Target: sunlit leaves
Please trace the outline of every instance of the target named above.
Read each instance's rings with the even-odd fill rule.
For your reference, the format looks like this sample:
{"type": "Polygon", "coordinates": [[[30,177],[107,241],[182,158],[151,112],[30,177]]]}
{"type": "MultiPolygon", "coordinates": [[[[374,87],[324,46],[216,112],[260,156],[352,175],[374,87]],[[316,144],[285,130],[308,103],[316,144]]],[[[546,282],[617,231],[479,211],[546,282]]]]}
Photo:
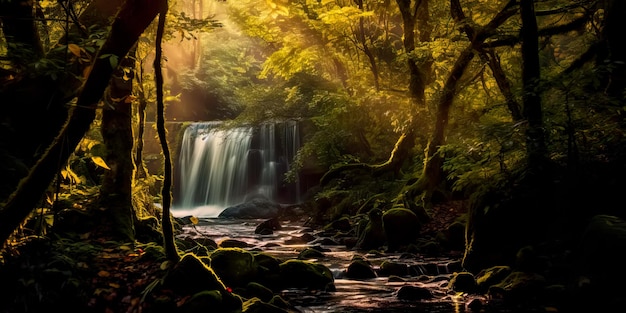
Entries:
{"type": "Polygon", "coordinates": [[[68,46],[68,50],[77,57],[80,57],[81,55],[81,49],[78,45],[74,44],[69,44],[68,46]]]}
{"type": "Polygon", "coordinates": [[[312,46],[307,47],[291,45],[289,44],[294,42],[287,42],[284,47],[283,47],[271,55],[266,61],[259,77],[264,78],[271,76],[276,76],[288,80],[296,73],[303,72],[313,73],[318,72],[316,66],[321,60],[319,59],[320,55],[319,51],[316,47],[312,46]]]}
{"type": "Polygon", "coordinates": [[[98,156],[95,156],[91,157],[91,159],[96,165],[105,169],[110,170],[110,168],[106,163],[102,157],[98,156]]]}

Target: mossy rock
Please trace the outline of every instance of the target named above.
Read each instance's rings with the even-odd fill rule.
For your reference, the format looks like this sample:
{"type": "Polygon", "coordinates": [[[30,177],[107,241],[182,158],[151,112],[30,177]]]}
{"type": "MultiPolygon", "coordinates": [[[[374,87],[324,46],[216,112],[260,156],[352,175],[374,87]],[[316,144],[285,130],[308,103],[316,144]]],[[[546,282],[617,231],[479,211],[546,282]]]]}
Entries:
{"type": "Polygon", "coordinates": [[[483,292],[486,292],[491,285],[498,284],[512,272],[512,268],[509,266],[503,265],[501,266],[495,266],[482,270],[475,276],[477,284],[478,289],[483,292]]]}
{"type": "Polygon", "coordinates": [[[153,216],[137,219],[134,224],[135,232],[135,240],[142,242],[163,242],[163,236],[160,230],[160,223],[158,219],[153,216]]]}
{"type": "Polygon", "coordinates": [[[166,275],[163,282],[164,289],[170,289],[181,295],[192,295],[205,290],[218,290],[223,293],[227,292],[225,286],[213,270],[205,265],[199,258],[192,254],[185,254],[181,259],[166,275]]]}
{"type": "Polygon", "coordinates": [[[387,241],[381,218],[382,214],[382,211],[378,209],[374,209],[368,213],[369,220],[363,230],[358,230],[359,238],[357,243],[356,248],[363,250],[373,249],[377,249],[385,245],[387,241]]]}
{"type": "Polygon", "coordinates": [[[220,248],[213,251],[209,256],[211,261],[210,266],[228,287],[244,287],[250,282],[256,280],[259,269],[258,265],[255,261],[255,257],[252,253],[240,248],[220,248]]]}
{"type": "Polygon", "coordinates": [[[400,248],[415,243],[419,236],[422,225],[416,214],[410,210],[402,208],[394,208],[385,212],[382,216],[382,222],[384,231],[387,239],[388,249],[390,251],[396,251],[400,248]]]}
{"type": "Polygon", "coordinates": [[[339,218],[326,225],[323,230],[335,230],[349,232],[352,228],[352,226],[349,218],[345,216],[343,216],[339,218]]]}
{"type": "Polygon", "coordinates": [[[366,260],[358,259],[351,262],[346,270],[346,277],[353,279],[371,279],[377,277],[376,273],[369,263],[366,260]]]}
{"type": "Polygon", "coordinates": [[[264,302],[257,298],[252,298],[243,303],[243,312],[246,313],[288,313],[289,311],[269,303],[264,302]]]}
{"type": "Polygon", "coordinates": [[[623,282],[626,278],[626,272],[615,269],[621,269],[626,263],[626,227],[626,220],[618,217],[607,215],[596,215],[591,219],[586,228],[582,238],[581,244],[582,270],[591,280],[592,284],[596,287],[609,291],[618,293],[626,291],[623,282]]]}
{"type": "Polygon", "coordinates": [[[409,268],[406,264],[393,262],[388,260],[384,260],[380,265],[379,274],[381,276],[401,276],[399,277],[408,276],[409,274],[409,268]]]}
{"type": "Polygon", "coordinates": [[[324,290],[334,290],[334,278],[329,268],[321,264],[308,261],[291,259],[280,264],[280,280],[282,288],[298,288],[324,290]]]}
{"type": "Polygon", "coordinates": [[[525,300],[536,298],[546,285],[546,279],[542,276],[538,274],[528,272],[514,271],[507,276],[504,280],[497,284],[489,287],[488,292],[489,296],[496,298],[501,298],[512,301],[527,301],[525,300]]]}
{"type": "Polygon", "coordinates": [[[248,298],[253,298],[255,297],[260,299],[265,302],[269,302],[273,298],[274,294],[272,290],[261,284],[255,282],[251,282],[246,286],[245,291],[245,296],[248,298]]]}
{"type": "Polygon", "coordinates": [[[454,291],[458,292],[475,293],[477,292],[477,283],[475,278],[473,274],[469,272],[458,272],[453,274],[450,280],[449,284],[449,288],[454,291]]]}
{"type": "Polygon", "coordinates": [[[279,282],[280,278],[280,265],[283,261],[275,257],[263,252],[258,253],[254,254],[255,261],[258,266],[258,272],[255,281],[262,284],[267,287],[273,290],[280,288],[279,282]]]}
{"type": "Polygon", "coordinates": [[[317,259],[324,258],[325,256],[326,255],[322,252],[316,249],[311,248],[307,248],[305,249],[299,253],[298,258],[299,259],[307,260],[308,259],[317,259]]]}
{"type": "Polygon", "coordinates": [[[241,312],[242,308],[242,302],[238,297],[229,293],[225,294],[218,290],[205,290],[195,294],[182,305],[177,311],[179,313],[191,313],[214,312],[234,313],[241,312]]]}

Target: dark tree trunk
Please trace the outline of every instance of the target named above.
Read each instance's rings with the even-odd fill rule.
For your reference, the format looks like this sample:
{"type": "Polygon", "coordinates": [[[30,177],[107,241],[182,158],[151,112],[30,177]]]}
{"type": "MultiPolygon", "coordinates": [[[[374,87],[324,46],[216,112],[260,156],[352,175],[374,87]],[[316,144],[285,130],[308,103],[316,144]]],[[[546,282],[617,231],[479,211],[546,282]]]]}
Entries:
{"type": "Polygon", "coordinates": [[[165,24],[165,20],[168,9],[166,5],[160,9],[157,32],[155,60],[154,60],[157,108],[157,130],[162,150],[164,162],[164,173],[163,184],[161,192],[162,200],[162,227],[164,243],[164,247],[167,259],[176,262],[181,258],[178,254],[174,240],[172,223],[170,213],[171,202],[172,168],[171,158],[167,140],[165,125],[163,93],[163,79],[161,58],[162,60],[162,43],[165,24]]]}
{"type": "Polygon", "coordinates": [[[495,50],[491,50],[483,52],[483,53],[487,60],[493,76],[501,92],[505,98],[506,103],[513,120],[514,121],[521,121],[523,117],[520,106],[516,100],[514,95],[511,89],[511,86],[501,65],[500,60],[495,50]]]}
{"type": "MultiPolygon", "coordinates": [[[[425,81],[424,74],[421,72],[420,67],[413,55],[415,48],[415,35],[416,15],[413,11],[411,0],[396,0],[403,20],[403,43],[405,52],[408,56],[407,61],[410,76],[409,87],[409,93],[412,99],[420,106],[425,106],[425,81]]],[[[414,10],[417,10],[418,6],[425,1],[419,0],[414,10]]]]}
{"type": "Polygon", "coordinates": [[[538,38],[538,30],[534,8],[534,4],[533,0],[522,0],[520,3],[520,12],[522,24],[521,35],[522,42],[521,49],[522,57],[523,109],[523,113],[528,123],[526,132],[527,158],[528,173],[533,177],[543,174],[546,152],[546,147],[544,135],[541,98],[538,87],[540,78],[540,72],[538,38]]]}
{"type": "Polygon", "coordinates": [[[113,76],[109,85],[109,91],[102,110],[101,133],[106,150],[105,162],[109,166],[109,170],[105,171],[101,185],[99,202],[101,207],[106,209],[105,215],[106,219],[101,225],[109,229],[113,236],[131,242],[135,241],[133,228],[134,212],[132,205],[132,178],[134,168],[132,154],[133,147],[131,94],[135,60],[133,50],[128,56],[122,59],[113,76]]]}
{"type": "MultiPolygon", "coordinates": [[[[65,164],[69,157],[90,127],[95,117],[95,110],[108,84],[113,71],[108,59],[96,57],[93,68],[77,100],[77,104],[72,110],[68,120],[54,141],[35,165],[31,169],[28,176],[21,181],[17,188],[0,211],[0,241],[4,243],[37,204],[57,173],[58,164],[65,164]]],[[[146,0],[128,0],[117,15],[108,38],[101,49],[98,55],[105,55],[110,54],[124,57],[135,43],[144,30],[154,19],[163,3],[146,0]]]]}
{"type": "Polygon", "coordinates": [[[601,68],[610,67],[605,73],[604,80],[605,92],[610,96],[616,99],[623,99],[626,86],[626,41],[623,37],[623,32],[626,27],[626,1],[620,0],[606,0],[605,14],[606,14],[604,26],[602,30],[603,49],[601,49],[597,59],[597,65],[601,68]]]}
{"type": "MultiPolygon", "coordinates": [[[[13,192],[19,181],[28,174],[28,169],[17,171],[15,169],[24,167],[29,168],[34,165],[54,139],[68,118],[68,108],[67,103],[77,95],[82,83],[78,78],[82,75],[87,63],[80,63],[67,56],[65,50],[54,50],[47,53],[45,57],[53,62],[64,63],[65,68],[52,72],[47,75],[36,74],[32,66],[21,72],[13,73],[15,78],[2,85],[0,89],[0,97],[3,103],[10,104],[0,106],[0,125],[1,130],[0,141],[0,147],[10,147],[11,151],[6,152],[16,164],[5,162],[0,163],[0,176],[4,177],[0,185],[0,203],[4,200],[13,192]],[[33,131],[35,124],[37,132],[33,131]]],[[[93,0],[78,19],[84,25],[99,25],[95,30],[101,30],[110,23],[110,18],[114,17],[123,0],[93,0]]],[[[66,35],[58,43],[63,44],[74,42],[69,38],[75,34],[77,25],[73,24],[66,35]]],[[[6,19],[11,17],[11,11],[2,9],[1,14],[6,19]]],[[[0,6],[8,4],[0,1],[0,6]]],[[[21,31],[27,30],[25,25],[21,31]]],[[[25,64],[27,59],[20,61],[25,64]]],[[[22,23],[28,19],[21,19],[22,23]]],[[[17,20],[17,15],[12,18],[17,20]]],[[[34,34],[32,40],[36,39],[34,34]]]]}
{"type": "MultiPolygon", "coordinates": [[[[375,90],[378,91],[380,90],[379,79],[379,72],[377,63],[375,57],[368,44],[365,36],[364,17],[359,17],[359,27],[357,31],[357,36],[360,43],[361,43],[361,47],[364,53],[367,57],[373,77],[375,90]]],[[[364,12],[363,0],[354,0],[360,10],[364,12]]]]}

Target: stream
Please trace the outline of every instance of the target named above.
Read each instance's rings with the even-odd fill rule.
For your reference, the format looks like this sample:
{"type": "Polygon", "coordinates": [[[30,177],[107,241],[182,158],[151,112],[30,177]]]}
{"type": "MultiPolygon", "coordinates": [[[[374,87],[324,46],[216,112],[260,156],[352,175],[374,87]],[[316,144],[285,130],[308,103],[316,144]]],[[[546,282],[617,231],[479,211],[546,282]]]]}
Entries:
{"type": "MultiPolygon", "coordinates": [[[[325,265],[332,271],[335,278],[336,291],[307,291],[296,289],[283,290],[281,296],[297,307],[302,312],[320,313],[393,312],[417,312],[450,313],[472,312],[466,305],[473,299],[478,297],[449,291],[447,285],[452,272],[460,270],[460,260],[449,257],[429,257],[425,256],[388,253],[380,254],[367,254],[361,251],[351,250],[342,245],[321,245],[326,251],[323,258],[313,260],[325,265]],[[408,265],[412,275],[391,280],[387,276],[363,280],[347,279],[344,274],[353,257],[357,254],[364,256],[376,270],[384,260],[391,260],[408,265]],[[397,290],[404,285],[411,285],[429,288],[434,296],[432,300],[410,301],[398,299],[397,290]]],[[[201,218],[197,224],[184,226],[182,235],[209,237],[218,243],[225,239],[234,239],[245,242],[249,245],[248,250],[261,251],[284,260],[297,257],[302,250],[312,245],[321,246],[315,240],[306,244],[291,244],[293,238],[298,238],[307,232],[316,236],[316,231],[304,226],[302,222],[281,222],[283,228],[268,235],[255,234],[255,227],[264,220],[206,218],[201,218]]],[[[512,312],[504,309],[497,312],[512,312]]]]}

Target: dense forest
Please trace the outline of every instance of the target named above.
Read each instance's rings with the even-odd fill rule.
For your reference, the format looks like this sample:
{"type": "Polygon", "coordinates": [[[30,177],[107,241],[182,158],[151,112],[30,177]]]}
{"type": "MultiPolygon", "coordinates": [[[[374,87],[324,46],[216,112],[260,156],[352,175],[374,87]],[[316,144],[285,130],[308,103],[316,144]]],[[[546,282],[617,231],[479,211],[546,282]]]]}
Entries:
{"type": "MultiPolygon", "coordinates": [[[[625,129],[626,43],[620,34],[626,27],[626,3],[619,0],[395,0],[70,0],[48,1],[0,0],[0,239],[3,243],[0,259],[0,312],[36,312],[57,309],[103,312],[291,312],[298,311],[278,295],[262,301],[250,288],[250,281],[276,294],[292,281],[271,271],[270,262],[283,270],[295,268],[295,262],[280,262],[269,256],[206,242],[183,242],[177,235],[185,224],[197,224],[197,217],[173,218],[171,211],[180,177],[176,176],[182,126],[199,121],[221,121],[229,128],[292,120],[302,124],[303,141],[283,181],[301,180],[308,187],[301,202],[281,206],[280,218],[299,218],[315,229],[331,232],[351,248],[363,251],[460,254],[461,267],[450,282],[450,290],[508,300],[512,307],[532,302],[537,313],[623,308],[626,217],[621,198],[626,170],[625,129]],[[254,279],[247,277],[240,292],[224,284],[250,266],[255,265],[254,279]],[[93,283],[115,277],[113,296],[93,283]],[[147,150],[149,145],[158,147],[156,154],[147,150]]],[[[326,285],[324,268],[302,269],[311,289],[326,285]]],[[[487,302],[473,305],[473,311],[490,311],[487,302]]]]}

